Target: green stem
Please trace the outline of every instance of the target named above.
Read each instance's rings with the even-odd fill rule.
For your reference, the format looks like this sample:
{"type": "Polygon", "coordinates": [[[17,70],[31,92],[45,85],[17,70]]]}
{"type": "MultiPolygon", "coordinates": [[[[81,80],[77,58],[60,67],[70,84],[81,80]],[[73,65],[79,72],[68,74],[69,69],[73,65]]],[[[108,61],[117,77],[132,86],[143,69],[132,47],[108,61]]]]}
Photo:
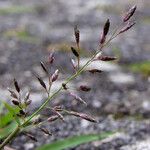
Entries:
{"type": "Polygon", "coordinates": [[[4,148],[4,146],[10,142],[15,136],[15,135],[19,133],[20,129],[20,127],[18,125],[15,130],[8,136],[0,146],[0,150],[3,148],[4,148]]]}
{"type": "Polygon", "coordinates": [[[78,65],[77,64],[78,68],[77,66],[78,70],[80,66],[80,55],[77,59],[78,65]]]}
{"type": "MultiPolygon", "coordinates": [[[[62,89],[63,91],[63,87],[61,86],[57,91],[47,98],[43,104],[27,119],[21,126],[21,127],[25,127],[35,115],[36,115],[47,105],[49,101],[53,99],[62,89]]],[[[90,62],[92,62],[95,57],[99,52],[99,51],[95,53],[92,57],[92,58],[87,61],[86,64],[73,75],[71,77],[67,78],[65,82],[63,83],[66,84],[68,83],[75,78],[80,74],[83,72],[86,67],[87,66],[88,66],[90,62]]],[[[0,146],[0,149],[4,147],[10,140],[11,142],[11,140],[20,130],[20,128],[18,127],[14,130],[15,131],[11,133],[0,146]]],[[[103,48],[102,46],[100,50],[103,48]]]]}
{"type": "MultiPolygon", "coordinates": [[[[63,90],[63,89],[62,85],[59,89],[50,96],[48,96],[48,97],[42,105],[27,119],[20,127],[18,126],[4,141],[0,146],[0,150],[1,149],[7,144],[8,144],[8,142],[12,140],[15,135],[19,133],[21,127],[25,127],[30,121],[33,117],[37,115],[48,103],[51,100],[62,90],[63,90]]],[[[68,78],[66,80],[64,83],[64,84],[68,84],[69,82],[75,78],[84,71],[85,68],[93,61],[95,57],[103,48],[104,47],[113,39],[117,36],[118,36],[118,34],[114,36],[114,33],[112,37],[111,35],[111,38],[103,45],[101,45],[100,49],[84,64],[85,65],[80,68],[80,70],[79,68],[77,72],[68,78]]]]}
{"type": "MultiPolygon", "coordinates": [[[[36,115],[46,106],[48,102],[54,98],[63,88],[62,85],[57,91],[47,98],[45,102],[28,118],[29,119],[25,121],[22,125],[23,126],[24,126],[29,123],[30,120],[36,115]]],[[[84,71],[84,69],[88,66],[90,62],[92,62],[96,55],[100,52],[103,47],[104,46],[102,46],[99,51],[98,51],[93,55],[91,59],[88,60],[82,68],[78,70],[75,74],[68,78],[66,80],[64,83],[65,84],[69,83],[69,82],[75,78],[84,71]]]]}
{"type": "MultiPolygon", "coordinates": [[[[101,51],[103,48],[104,47],[113,39],[117,36],[118,34],[115,36],[113,37],[114,36],[111,36],[111,38],[103,45],[101,45],[100,49],[87,61],[83,67],[78,70],[75,74],[68,78],[66,80],[64,83],[65,84],[69,83],[69,82],[75,78],[84,71],[84,70],[94,59],[96,55],[100,52],[101,52],[101,51]]],[[[57,91],[47,98],[45,102],[39,107],[39,109],[34,112],[28,119],[29,120],[27,120],[21,125],[24,126],[29,123],[29,121],[43,109],[51,99],[52,99],[63,89],[62,85],[57,91]]]]}

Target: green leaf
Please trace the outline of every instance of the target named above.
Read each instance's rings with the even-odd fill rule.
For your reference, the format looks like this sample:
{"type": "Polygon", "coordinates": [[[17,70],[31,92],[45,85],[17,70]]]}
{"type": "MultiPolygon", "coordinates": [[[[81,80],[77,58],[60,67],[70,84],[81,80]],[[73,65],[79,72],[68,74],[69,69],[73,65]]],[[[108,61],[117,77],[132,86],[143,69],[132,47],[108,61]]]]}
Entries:
{"type": "Polygon", "coordinates": [[[45,145],[38,148],[36,149],[39,150],[61,150],[69,148],[72,148],[81,144],[82,144],[98,140],[102,140],[114,134],[114,132],[104,132],[106,133],[98,134],[94,134],[82,135],[70,137],[65,139],[61,140],[48,144],[45,145]]]}
{"type": "MultiPolygon", "coordinates": [[[[5,126],[1,127],[0,128],[0,139],[2,139],[6,137],[11,133],[14,131],[12,130],[16,130],[15,129],[18,125],[16,121],[13,121],[15,120],[11,118],[9,124],[5,124],[5,126]]],[[[26,125],[28,126],[25,126],[24,130],[23,128],[22,131],[26,131],[31,130],[33,126],[32,122],[28,122],[30,123],[26,125]]],[[[9,116],[7,115],[12,115],[8,112],[4,117],[2,120],[3,121],[5,121],[6,118],[5,117],[9,116]]],[[[33,120],[38,118],[40,115],[36,115],[33,119],[33,120]]],[[[20,122],[22,125],[23,122],[20,118],[20,122]]],[[[0,124],[2,123],[1,121],[0,124]]],[[[7,119],[6,121],[8,121],[7,119]]]]}
{"type": "Polygon", "coordinates": [[[4,105],[1,101],[0,103],[0,114],[2,114],[3,113],[4,105]]]}
{"type": "Polygon", "coordinates": [[[5,127],[4,128],[0,128],[0,139],[2,139],[6,137],[12,132],[13,132],[16,127],[17,127],[17,123],[15,122],[13,122],[11,123],[5,127]]]}
{"type": "Polygon", "coordinates": [[[1,101],[5,106],[10,113],[11,115],[15,120],[18,124],[19,126],[20,124],[19,118],[16,114],[16,111],[18,111],[14,109],[16,108],[14,108],[6,102],[1,100],[1,101]]]}
{"type": "Polygon", "coordinates": [[[5,113],[7,114],[0,114],[0,128],[3,128],[4,127],[9,123],[14,120],[11,114],[10,113],[10,112],[5,113]]]}
{"type": "Polygon", "coordinates": [[[142,61],[144,62],[134,63],[133,63],[129,65],[128,66],[131,71],[140,73],[148,77],[150,76],[150,61],[142,61]]]}

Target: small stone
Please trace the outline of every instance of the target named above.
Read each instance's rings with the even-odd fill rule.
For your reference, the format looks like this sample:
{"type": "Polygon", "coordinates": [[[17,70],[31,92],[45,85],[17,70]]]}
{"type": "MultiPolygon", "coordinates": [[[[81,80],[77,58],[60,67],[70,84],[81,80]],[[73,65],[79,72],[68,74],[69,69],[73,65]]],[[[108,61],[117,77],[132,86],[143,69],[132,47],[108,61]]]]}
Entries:
{"type": "Polygon", "coordinates": [[[100,108],[102,104],[99,100],[93,100],[93,106],[96,108],[100,108]]]}
{"type": "MultiPolygon", "coordinates": [[[[120,67],[118,65],[106,62],[102,61],[98,61],[100,60],[92,62],[86,69],[87,69],[87,70],[95,68],[93,69],[97,69],[108,72],[112,72],[115,71],[115,72],[120,70],[120,67]]],[[[82,67],[90,58],[82,58],[80,63],[82,67]]]]}
{"type": "Polygon", "coordinates": [[[25,149],[26,150],[31,150],[34,146],[34,144],[32,143],[27,143],[24,145],[25,149]]]}
{"type": "Polygon", "coordinates": [[[131,74],[127,74],[120,72],[116,73],[114,73],[109,75],[109,79],[113,82],[119,84],[131,84],[135,82],[134,76],[130,75],[131,74]]]}
{"type": "Polygon", "coordinates": [[[150,101],[145,100],[144,102],[143,100],[142,106],[145,110],[149,111],[150,107],[150,101]]]}
{"type": "Polygon", "coordinates": [[[81,127],[83,128],[87,128],[89,125],[89,121],[83,120],[81,120],[81,127]]]}

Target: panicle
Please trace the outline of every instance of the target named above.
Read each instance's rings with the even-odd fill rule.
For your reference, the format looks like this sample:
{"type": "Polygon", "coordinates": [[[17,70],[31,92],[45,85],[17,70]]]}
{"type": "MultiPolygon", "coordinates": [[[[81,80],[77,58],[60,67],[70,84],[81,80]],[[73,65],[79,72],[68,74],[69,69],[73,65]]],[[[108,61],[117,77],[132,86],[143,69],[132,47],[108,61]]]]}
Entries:
{"type": "Polygon", "coordinates": [[[124,22],[127,22],[134,14],[136,10],[137,6],[134,6],[130,9],[129,10],[126,14],[123,19],[124,22]]]}
{"type": "Polygon", "coordinates": [[[89,115],[86,114],[73,111],[71,111],[67,112],[71,115],[73,115],[77,117],[79,117],[88,121],[96,123],[97,122],[94,118],[89,115]]]}
{"type": "Polygon", "coordinates": [[[110,22],[108,18],[104,26],[102,34],[100,40],[100,44],[103,44],[105,42],[106,38],[107,35],[110,27],[110,22]]]}
{"type": "Polygon", "coordinates": [[[137,23],[133,22],[131,23],[129,22],[128,21],[127,25],[120,30],[119,34],[123,33],[127,31],[131,28],[137,23]]]}
{"type": "Polygon", "coordinates": [[[15,88],[18,93],[20,92],[20,88],[16,79],[14,77],[14,84],[15,88]]]}
{"type": "Polygon", "coordinates": [[[51,79],[52,82],[56,81],[58,78],[59,72],[58,68],[57,70],[54,70],[56,71],[52,74],[51,79]]]}
{"type": "Polygon", "coordinates": [[[77,26],[77,24],[74,28],[74,32],[75,38],[78,48],[79,48],[80,36],[80,32],[77,26]]]}

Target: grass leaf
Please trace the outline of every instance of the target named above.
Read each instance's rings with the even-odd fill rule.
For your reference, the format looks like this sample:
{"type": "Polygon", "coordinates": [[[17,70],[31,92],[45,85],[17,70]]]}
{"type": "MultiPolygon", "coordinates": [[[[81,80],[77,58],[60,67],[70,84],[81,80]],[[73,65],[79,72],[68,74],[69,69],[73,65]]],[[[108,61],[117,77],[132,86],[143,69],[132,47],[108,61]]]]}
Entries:
{"type": "Polygon", "coordinates": [[[4,105],[1,101],[0,103],[0,114],[2,114],[3,113],[4,105]]]}
{"type": "Polygon", "coordinates": [[[45,145],[38,148],[36,149],[39,150],[61,150],[74,147],[82,144],[98,140],[102,140],[114,134],[114,132],[104,132],[106,133],[98,134],[94,134],[82,135],[70,137],[65,139],[61,140],[48,144],[45,145]]]}
{"type": "Polygon", "coordinates": [[[14,108],[6,102],[1,100],[1,101],[10,113],[11,115],[15,120],[18,124],[19,126],[20,124],[19,118],[16,114],[16,112],[15,108],[14,108]]]}
{"type": "Polygon", "coordinates": [[[9,123],[14,120],[10,112],[5,113],[7,114],[0,114],[0,128],[3,128],[4,127],[9,123]]]}
{"type": "Polygon", "coordinates": [[[10,124],[3,128],[0,128],[0,139],[2,139],[6,137],[12,132],[13,132],[16,127],[17,127],[17,123],[15,122],[11,122],[10,124]]]}

